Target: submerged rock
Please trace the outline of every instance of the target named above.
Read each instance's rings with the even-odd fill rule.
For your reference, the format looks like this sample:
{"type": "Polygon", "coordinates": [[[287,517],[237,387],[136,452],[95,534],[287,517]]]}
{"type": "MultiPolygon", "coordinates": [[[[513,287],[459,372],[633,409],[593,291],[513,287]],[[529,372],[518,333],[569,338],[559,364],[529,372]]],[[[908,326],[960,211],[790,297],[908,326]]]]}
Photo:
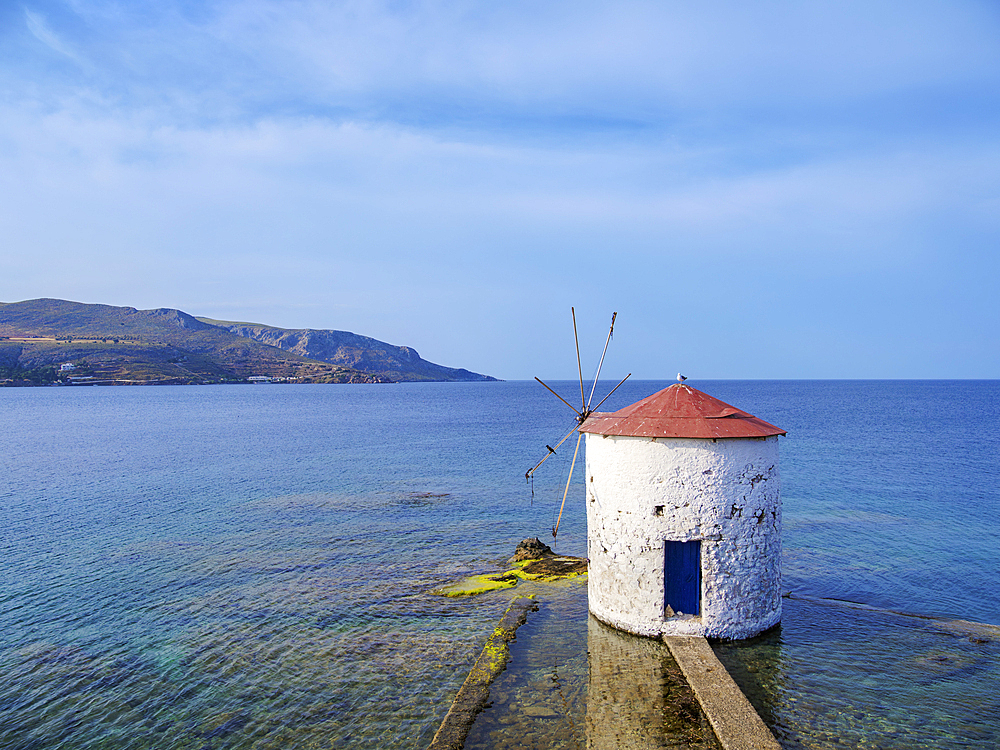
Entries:
{"type": "Polygon", "coordinates": [[[588,563],[587,559],[572,557],[557,557],[553,555],[530,561],[520,568],[524,578],[531,580],[540,580],[545,581],[576,576],[587,572],[588,563]]]}
{"type": "Polygon", "coordinates": [[[543,543],[537,537],[522,540],[516,547],[514,556],[510,560],[511,563],[527,560],[535,560],[547,556],[555,556],[553,550],[547,545],[543,543]]]}

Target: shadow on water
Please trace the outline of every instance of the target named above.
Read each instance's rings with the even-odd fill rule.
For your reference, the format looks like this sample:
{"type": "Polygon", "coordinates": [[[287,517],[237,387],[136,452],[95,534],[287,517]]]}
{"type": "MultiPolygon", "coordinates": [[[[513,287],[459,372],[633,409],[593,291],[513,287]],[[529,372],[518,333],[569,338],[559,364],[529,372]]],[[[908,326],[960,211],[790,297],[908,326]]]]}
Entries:
{"type": "MultiPolygon", "coordinates": [[[[934,619],[839,603],[786,598],[782,625],[751,640],[712,644],[719,658],[786,750],[945,748],[1000,747],[1000,628],[963,621],[934,619]]],[[[708,723],[668,650],[658,641],[624,634],[588,616],[585,586],[579,583],[562,588],[536,591],[542,606],[518,632],[508,667],[491,688],[491,706],[478,717],[467,740],[465,750],[491,750],[505,747],[602,750],[656,747],[718,748],[708,723]]]]}
{"type": "Polygon", "coordinates": [[[466,741],[465,750],[490,750],[494,748],[624,750],[632,748],[685,747],[709,750],[719,747],[696,699],[666,647],[658,641],[625,634],[606,626],[587,614],[586,586],[580,581],[557,591],[549,588],[538,593],[542,606],[518,631],[508,668],[491,687],[491,706],[478,717],[466,741]]]}
{"type": "Polygon", "coordinates": [[[619,748],[687,747],[707,750],[719,747],[711,728],[695,696],[665,645],[661,641],[633,636],[613,629],[590,617],[588,621],[588,639],[590,674],[588,689],[587,730],[588,748],[595,750],[612,750],[619,748]]]}

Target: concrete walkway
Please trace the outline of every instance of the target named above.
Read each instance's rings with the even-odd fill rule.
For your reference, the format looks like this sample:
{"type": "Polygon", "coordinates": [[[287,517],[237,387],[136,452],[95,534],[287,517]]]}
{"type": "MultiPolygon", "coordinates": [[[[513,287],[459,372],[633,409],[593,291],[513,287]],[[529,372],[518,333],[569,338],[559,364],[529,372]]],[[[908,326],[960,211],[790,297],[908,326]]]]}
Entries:
{"type": "MultiPolygon", "coordinates": [[[[782,750],[780,745],[716,656],[705,638],[694,636],[664,636],[662,640],[666,644],[705,713],[723,750],[782,750]]],[[[510,656],[509,645],[517,630],[526,620],[529,612],[539,607],[531,598],[515,597],[488,641],[427,750],[461,750],[472,725],[489,700],[489,688],[495,678],[505,667],[510,656]]]]}
{"type": "Polygon", "coordinates": [[[705,638],[693,636],[663,636],[664,640],[696,696],[710,722],[718,740],[725,750],[782,750],[780,745],[715,655],[705,638]]]}
{"type": "Polygon", "coordinates": [[[505,667],[510,657],[509,644],[514,638],[517,629],[526,621],[528,612],[538,609],[538,605],[530,598],[516,597],[508,607],[500,622],[490,636],[479,658],[469,674],[427,750],[462,750],[466,738],[476,717],[485,707],[489,698],[489,688],[496,677],[505,667]]]}

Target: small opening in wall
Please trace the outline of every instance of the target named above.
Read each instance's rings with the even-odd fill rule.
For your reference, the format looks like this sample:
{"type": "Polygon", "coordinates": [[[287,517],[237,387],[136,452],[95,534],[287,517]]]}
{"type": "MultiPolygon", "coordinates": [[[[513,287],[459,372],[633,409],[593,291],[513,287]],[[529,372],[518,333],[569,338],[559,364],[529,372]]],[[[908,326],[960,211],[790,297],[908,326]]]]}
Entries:
{"type": "Polygon", "coordinates": [[[654,515],[657,516],[661,516],[663,515],[664,507],[663,505],[656,505],[658,506],[654,506],[654,515]]]}

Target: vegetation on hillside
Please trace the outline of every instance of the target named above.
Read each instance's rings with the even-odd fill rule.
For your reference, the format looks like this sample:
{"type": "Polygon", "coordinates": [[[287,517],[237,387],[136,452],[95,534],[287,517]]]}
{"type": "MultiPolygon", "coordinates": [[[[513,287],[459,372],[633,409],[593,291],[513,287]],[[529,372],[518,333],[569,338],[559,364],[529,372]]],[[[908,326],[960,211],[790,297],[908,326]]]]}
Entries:
{"type": "Polygon", "coordinates": [[[3,384],[90,383],[139,384],[177,384],[245,382],[251,377],[293,382],[387,382],[386,378],[302,356],[235,335],[230,331],[202,322],[181,311],[169,309],[145,310],[46,299],[15,303],[0,303],[0,367],[4,368],[3,384]]]}
{"type": "Polygon", "coordinates": [[[212,324],[249,339],[278,347],[283,350],[314,359],[379,375],[395,381],[493,381],[495,378],[460,368],[445,367],[425,360],[411,347],[393,345],[368,337],[345,331],[306,329],[285,329],[253,323],[241,323],[199,318],[201,322],[212,324]]]}
{"type": "Polygon", "coordinates": [[[27,368],[16,365],[12,366],[0,365],[0,385],[47,385],[57,382],[56,368],[48,366],[33,368],[27,368]]]}

